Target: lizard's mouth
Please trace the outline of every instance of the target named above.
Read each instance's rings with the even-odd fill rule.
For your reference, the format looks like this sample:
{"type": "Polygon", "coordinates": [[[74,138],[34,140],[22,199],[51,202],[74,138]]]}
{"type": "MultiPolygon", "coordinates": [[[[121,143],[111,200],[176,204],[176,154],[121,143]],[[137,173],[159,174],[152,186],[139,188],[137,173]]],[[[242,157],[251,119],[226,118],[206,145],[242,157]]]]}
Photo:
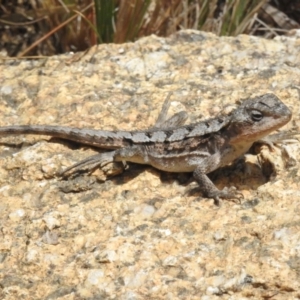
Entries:
{"type": "Polygon", "coordinates": [[[265,119],[263,123],[248,124],[244,126],[240,124],[234,126],[235,128],[231,127],[229,131],[235,132],[235,134],[230,134],[231,138],[230,139],[230,144],[239,143],[247,143],[251,144],[258,140],[259,140],[273,132],[277,130],[289,122],[292,116],[291,114],[286,116],[285,120],[281,119],[276,122],[275,123],[274,118],[269,122],[265,119]],[[272,124],[272,126],[268,125],[272,124]]]}

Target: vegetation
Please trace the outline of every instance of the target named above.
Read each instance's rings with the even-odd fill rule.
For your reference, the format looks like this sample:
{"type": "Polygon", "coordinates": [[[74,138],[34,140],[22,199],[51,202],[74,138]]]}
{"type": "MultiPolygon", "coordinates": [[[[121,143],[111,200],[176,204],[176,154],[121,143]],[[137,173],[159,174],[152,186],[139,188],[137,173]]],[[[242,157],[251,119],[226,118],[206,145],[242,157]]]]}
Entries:
{"type": "Polygon", "coordinates": [[[300,5],[298,0],[181,0],[45,0],[1,0],[0,11],[0,30],[1,34],[0,49],[6,51],[9,56],[50,55],[71,51],[82,51],[98,43],[122,43],[135,40],[143,36],[154,34],[161,36],[167,36],[179,30],[189,28],[212,32],[218,35],[235,36],[242,33],[263,36],[270,38],[280,34],[284,34],[294,28],[300,28],[298,21],[300,13],[300,5]]]}

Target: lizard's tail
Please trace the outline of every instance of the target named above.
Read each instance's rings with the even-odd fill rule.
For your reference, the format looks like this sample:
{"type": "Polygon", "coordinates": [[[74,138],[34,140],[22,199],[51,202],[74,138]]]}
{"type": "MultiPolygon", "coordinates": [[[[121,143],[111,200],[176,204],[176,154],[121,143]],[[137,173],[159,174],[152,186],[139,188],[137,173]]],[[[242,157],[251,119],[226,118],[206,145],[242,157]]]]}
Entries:
{"type": "Polygon", "coordinates": [[[128,146],[130,145],[132,134],[126,131],[109,131],[89,129],[85,129],[66,127],[59,126],[39,125],[21,125],[19,126],[14,126],[0,127],[0,136],[15,135],[23,134],[42,135],[48,135],[52,137],[55,137],[73,141],[83,144],[89,145],[105,149],[116,149],[128,146]]]}

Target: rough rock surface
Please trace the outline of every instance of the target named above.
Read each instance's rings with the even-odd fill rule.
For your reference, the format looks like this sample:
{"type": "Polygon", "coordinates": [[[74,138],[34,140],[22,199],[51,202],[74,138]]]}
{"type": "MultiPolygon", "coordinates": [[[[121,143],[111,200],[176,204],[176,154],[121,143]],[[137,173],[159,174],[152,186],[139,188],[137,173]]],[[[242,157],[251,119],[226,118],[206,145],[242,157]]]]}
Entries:
{"type": "MultiPolygon", "coordinates": [[[[94,153],[95,149],[44,136],[16,136],[0,138],[0,299],[7,299],[223,299],[300,299],[300,162],[298,141],[287,142],[271,151],[268,147],[257,145],[251,154],[228,167],[211,175],[218,188],[234,185],[245,195],[241,204],[225,201],[217,208],[211,199],[203,199],[193,183],[188,185],[186,176],[166,174],[145,166],[132,166],[124,173],[104,182],[100,173],[63,182],[55,176],[56,172],[94,153]]],[[[183,109],[189,113],[191,122],[204,119],[230,109],[243,99],[269,92],[274,93],[293,110],[293,119],[283,130],[299,130],[300,124],[300,39],[283,37],[273,40],[266,40],[251,36],[223,37],[196,31],[182,31],[168,38],[148,37],[131,44],[97,46],[84,53],[63,55],[37,60],[2,60],[0,68],[0,126],[16,124],[45,124],[108,129],[142,129],[153,125],[168,92],[173,90],[171,114],[183,109]]]]}

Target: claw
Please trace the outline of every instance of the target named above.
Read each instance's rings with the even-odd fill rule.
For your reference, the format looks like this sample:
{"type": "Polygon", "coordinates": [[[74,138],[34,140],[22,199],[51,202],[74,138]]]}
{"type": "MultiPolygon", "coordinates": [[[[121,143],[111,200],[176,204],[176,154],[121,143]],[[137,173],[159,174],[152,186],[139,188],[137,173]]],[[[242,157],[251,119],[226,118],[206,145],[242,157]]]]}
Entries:
{"type": "Polygon", "coordinates": [[[219,206],[220,202],[220,198],[221,198],[236,202],[236,203],[241,204],[241,199],[245,198],[244,197],[244,196],[241,192],[237,191],[235,187],[229,187],[231,188],[225,187],[224,189],[220,191],[220,190],[215,191],[207,196],[210,198],[213,198],[214,200],[215,205],[219,206]]]}

